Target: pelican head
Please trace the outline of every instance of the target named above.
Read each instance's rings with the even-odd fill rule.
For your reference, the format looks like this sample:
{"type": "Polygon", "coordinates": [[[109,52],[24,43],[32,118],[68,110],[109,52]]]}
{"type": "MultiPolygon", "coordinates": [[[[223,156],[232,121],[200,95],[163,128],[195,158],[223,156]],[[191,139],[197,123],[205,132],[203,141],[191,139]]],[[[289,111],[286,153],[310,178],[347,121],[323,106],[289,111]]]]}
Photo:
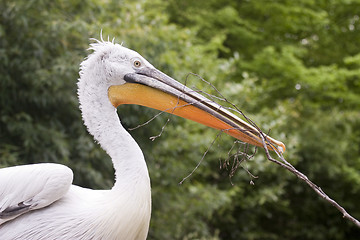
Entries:
{"type": "MultiPolygon", "coordinates": [[[[220,105],[175,80],[157,69],[138,53],[113,42],[98,41],[90,46],[94,51],[82,65],[79,84],[79,91],[86,91],[87,93],[79,93],[80,103],[82,106],[81,95],[94,95],[100,98],[104,96],[109,97],[106,101],[116,108],[120,105],[125,104],[135,104],[144,106],[167,112],[181,117],[195,121],[212,128],[220,130],[240,140],[256,146],[264,147],[263,143],[259,130],[244,121],[234,114],[230,112],[220,105]],[[81,81],[82,76],[85,73],[84,68],[87,74],[97,74],[90,78],[95,81],[91,82],[81,81]]],[[[265,135],[266,141],[267,149],[285,152],[285,145],[281,142],[265,135]]],[[[97,100],[93,102],[105,102],[97,100]]]]}
{"type": "MultiPolygon", "coordinates": [[[[5,198],[5,205],[0,207],[0,234],[2,239],[146,239],[151,215],[151,193],[150,180],[144,156],[138,144],[122,126],[116,111],[118,106],[124,104],[136,104],[160,110],[189,119],[219,130],[250,144],[263,147],[263,137],[258,130],[221,106],[180,83],[158,70],[136,52],[111,42],[98,41],[90,46],[94,52],[82,63],[78,85],[78,94],[83,120],[89,131],[112,159],[116,177],[115,183],[111,190],[93,190],[71,185],[72,173],[68,168],[57,164],[28,165],[2,169],[0,176],[0,204],[5,198]]],[[[284,144],[266,136],[266,148],[281,152],[285,150],[284,144]]]]}

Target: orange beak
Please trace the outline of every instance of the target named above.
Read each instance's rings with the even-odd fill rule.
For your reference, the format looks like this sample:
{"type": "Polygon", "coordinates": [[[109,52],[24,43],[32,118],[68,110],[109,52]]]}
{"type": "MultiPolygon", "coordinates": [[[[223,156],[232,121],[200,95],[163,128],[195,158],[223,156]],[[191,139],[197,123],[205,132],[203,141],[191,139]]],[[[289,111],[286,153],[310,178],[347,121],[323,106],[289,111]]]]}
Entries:
{"type": "MultiPolygon", "coordinates": [[[[108,90],[108,96],[113,106],[117,107],[123,104],[135,104],[144,106],[167,112],[202,124],[222,131],[244,142],[257,146],[263,147],[264,145],[257,129],[230,112],[218,104],[206,98],[200,94],[183,85],[165,74],[153,68],[144,68],[139,70],[135,73],[131,73],[124,76],[125,83],[121,85],[117,85],[111,86],[108,90]]],[[[285,152],[285,145],[281,142],[265,135],[266,139],[266,145],[269,150],[276,150],[280,152],[285,152]]]]}

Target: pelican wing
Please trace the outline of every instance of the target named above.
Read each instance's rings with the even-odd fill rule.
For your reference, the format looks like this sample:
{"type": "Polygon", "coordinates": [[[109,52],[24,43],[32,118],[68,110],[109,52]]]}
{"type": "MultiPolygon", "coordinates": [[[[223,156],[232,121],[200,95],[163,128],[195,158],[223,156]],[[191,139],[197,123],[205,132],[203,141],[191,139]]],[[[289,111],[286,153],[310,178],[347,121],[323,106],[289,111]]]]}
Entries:
{"type": "Polygon", "coordinates": [[[64,165],[48,163],[44,163],[42,164],[17,166],[0,169],[0,225],[3,223],[15,218],[20,215],[32,210],[39,209],[47,206],[56,201],[65,195],[72,183],[73,175],[72,170],[64,165]]]}

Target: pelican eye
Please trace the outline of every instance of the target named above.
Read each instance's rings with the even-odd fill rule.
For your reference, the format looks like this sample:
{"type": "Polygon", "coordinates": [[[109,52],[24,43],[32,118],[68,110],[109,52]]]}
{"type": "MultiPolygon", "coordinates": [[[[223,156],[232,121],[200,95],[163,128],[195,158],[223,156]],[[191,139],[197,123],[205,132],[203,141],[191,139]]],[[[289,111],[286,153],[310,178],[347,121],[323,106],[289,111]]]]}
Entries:
{"type": "Polygon", "coordinates": [[[133,63],[134,66],[138,68],[139,67],[141,66],[141,62],[139,60],[135,60],[133,63]]]}

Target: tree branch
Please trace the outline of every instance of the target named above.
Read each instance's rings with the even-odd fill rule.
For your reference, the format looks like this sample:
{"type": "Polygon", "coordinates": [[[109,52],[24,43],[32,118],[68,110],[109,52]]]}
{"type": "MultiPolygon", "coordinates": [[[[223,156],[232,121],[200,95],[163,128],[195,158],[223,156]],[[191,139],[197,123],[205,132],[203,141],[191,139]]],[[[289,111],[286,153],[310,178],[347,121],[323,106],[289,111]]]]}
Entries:
{"type": "Polygon", "coordinates": [[[197,77],[203,81],[211,86],[220,96],[216,98],[226,102],[234,108],[227,108],[233,110],[237,112],[243,116],[250,124],[258,130],[259,135],[262,139],[263,147],[265,150],[266,156],[268,160],[277,164],[286,169],[305,182],[322,198],[340,211],[345,219],[347,219],[352,222],[358,227],[360,228],[360,223],[357,219],[353,217],[339,204],[334,200],[327,195],[321,188],[308,179],[306,175],[299,171],[292,165],[283,157],[282,152],[278,151],[278,149],[274,148],[272,144],[266,139],[266,136],[260,128],[250,119],[235,105],[226,99],[214,85],[209,82],[205,80],[197,74],[191,73],[188,75],[193,75],[197,77]],[[271,157],[270,152],[269,154],[268,146],[270,146],[280,159],[282,161],[279,161],[271,157]]]}
{"type": "Polygon", "coordinates": [[[308,184],[317,194],[336,208],[342,213],[343,217],[349,220],[355,224],[356,226],[360,228],[360,223],[357,219],[353,217],[340,205],[334,200],[327,195],[322,189],[310,180],[308,178],[306,175],[299,171],[293,166],[288,162],[286,160],[280,152],[276,149],[274,149],[274,150],[282,162],[279,161],[271,157],[269,151],[266,146],[267,139],[263,132],[260,129],[259,134],[260,138],[261,137],[264,149],[268,160],[277,164],[283,167],[308,184]]]}
{"type": "MultiPolygon", "coordinates": [[[[236,112],[242,115],[251,125],[257,129],[259,137],[262,139],[263,148],[264,148],[266,156],[268,160],[275,163],[289,171],[302,180],[307,184],[322,198],[340,211],[345,219],[347,219],[352,222],[358,227],[360,228],[360,223],[357,219],[353,217],[339,204],[334,200],[327,195],[322,189],[310,180],[308,178],[306,175],[299,171],[285,159],[281,152],[277,149],[267,140],[266,136],[262,130],[235,105],[229,101],[218,91],[214,85],[208,82],[198,75],[193,73],[189,73],[186,78],[186,83],[189,76],[192,75],[199,78],[204,82],[212,87],[221,97],[214,96],[210,94],[205,93],[199,89],[197,92],[204,93],[213,100],[215,99],[223,101],[231,105],[233,107],[223,107],[236,112]],[[274,158],[270,155],[268,147],[271,147],[273,151],[277,154],[281,161],[274,158]]],[[[224,130],[220,131],[203,155],[201,159],[197,165],[192,171],[192,172],[182,179],[179,184],[181,184],[187,179],[196,171],[215,142],[224,130]]],[[[141,127],[149,123],[161,114],[166,111],[171,109],[169,109],[162,111],[146,122],[137,126],[131,130],[141,127]]],[[[166,126],[170,119],[164,124],[160,133],[156,136],[151,137],[151,140],[154,140],[162,134],[166,126]]],[[[230,174],[233,175],[235,170],[239,165],[240,161],[234,165],[230,174]]],[[[184,105],[178,105],[172,108],[172,112],[177,108],[193,104],[188,104],[184,105]]]]}

